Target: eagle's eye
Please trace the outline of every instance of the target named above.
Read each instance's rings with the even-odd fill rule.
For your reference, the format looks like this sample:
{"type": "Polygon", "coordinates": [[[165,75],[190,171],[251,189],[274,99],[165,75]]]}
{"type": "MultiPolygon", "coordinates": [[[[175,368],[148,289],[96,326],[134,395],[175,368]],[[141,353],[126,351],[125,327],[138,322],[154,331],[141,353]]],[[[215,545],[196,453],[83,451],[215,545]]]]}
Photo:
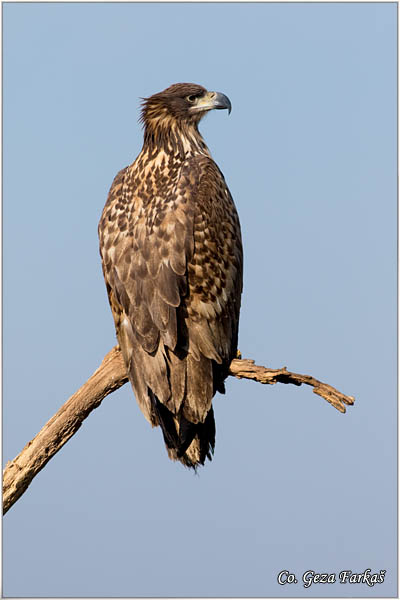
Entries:
{"type": "Polygon", "coordinates": [[[196,99],[201,95],[197,94],[192,94],[194,95],[189,95],[187,98],[187,99],[190,103],[194,103],[196,99]]]}

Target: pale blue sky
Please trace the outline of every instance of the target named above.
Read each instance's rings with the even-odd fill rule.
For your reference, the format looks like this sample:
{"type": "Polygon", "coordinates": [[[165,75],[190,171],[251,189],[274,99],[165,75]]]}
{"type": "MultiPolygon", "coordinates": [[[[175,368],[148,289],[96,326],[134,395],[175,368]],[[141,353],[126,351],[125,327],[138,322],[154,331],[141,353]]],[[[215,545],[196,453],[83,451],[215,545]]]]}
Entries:
{"type": "Polygon", "coordinates": [[[140,99],[179,81],[192,81],[229,95],[234,110],[209,114],[200,128],[230,187],[240,215],[245,253],[245,274],[239,345],[243,355],[263,364],[311,374],[357,397],[356,405],[342,416],[309,389],[280,385],[268,387],[229,378],[226,395],[214,398],[217,432],[215,459],[195,475],[167,459],[160,430],[152,430],[141,414],[128,385],[106,399],[74,437],[48,465],[4,519],[4,596],[318,596],[396,596],[397,565],[396,544],[396,173],[397,7],[395,3],[279,4],[3,4],[3,10],[3,189],[4,461],[12,459],[75,390],[88,378],[116,341],[98,256],[97,225],[114,174],[132,161],[141,149],[142,133],[137,120],[140,99]],[[387,570],[383,585],[315,585],[305,591],[300,580],[303,571],[338,573],[346,568],[357,572],[387,570]],[[300,583],[279,587],[275,577],[284,568],[296,574],[300,583]]]}

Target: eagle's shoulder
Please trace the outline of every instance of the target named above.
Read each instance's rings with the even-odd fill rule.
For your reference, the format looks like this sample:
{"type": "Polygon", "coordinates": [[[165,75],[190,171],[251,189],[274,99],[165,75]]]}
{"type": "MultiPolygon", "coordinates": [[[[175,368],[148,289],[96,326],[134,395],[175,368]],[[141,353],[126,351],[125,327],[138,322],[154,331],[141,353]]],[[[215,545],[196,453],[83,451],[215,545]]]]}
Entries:
{"type": "Polygon", "coordinates": [[[129,166],[126,166],[117,173],[113,180],[110,188],[105,206],[105,209],[119,199],[121,195],[124,182],[127,171],[128,173],[129,166]]]}
{"type": "Polygon", "coordinates": [[[119,171],[113,180],[108,194],[106,203],[103,209],[101,217],[98,226],[98,231],[100,242],[100,253],[104,245],[105,237],[107,234],[115,230],[117,225],[116,220],[119,204],[122,197],[123,184],[129,167],[127,166],[119,171]]]}

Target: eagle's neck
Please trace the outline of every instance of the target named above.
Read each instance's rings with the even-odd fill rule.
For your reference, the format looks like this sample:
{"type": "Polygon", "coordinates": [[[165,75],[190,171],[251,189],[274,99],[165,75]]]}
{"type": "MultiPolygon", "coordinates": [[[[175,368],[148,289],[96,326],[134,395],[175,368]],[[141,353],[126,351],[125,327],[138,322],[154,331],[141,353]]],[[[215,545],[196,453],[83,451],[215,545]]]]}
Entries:
{"type": "Polygon", "coordinates": [[[162,119],[157,122],[147,123],[145,127],[143,151],[149,156],[156,156],[160,151],[183,161],[196,155],[200,154],[210,156],[210,152],[199,131],[196,123],[181,123],[175,120],[170,120],[162,119]]]}

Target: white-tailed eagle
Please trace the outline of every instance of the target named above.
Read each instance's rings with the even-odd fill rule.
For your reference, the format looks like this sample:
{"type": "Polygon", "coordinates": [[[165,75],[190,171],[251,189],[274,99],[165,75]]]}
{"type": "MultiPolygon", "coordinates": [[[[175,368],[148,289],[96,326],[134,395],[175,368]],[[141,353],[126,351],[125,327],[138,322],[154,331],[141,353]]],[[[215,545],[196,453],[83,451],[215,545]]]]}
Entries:
{"type": "Polygon", "coordinates": [[[201,118],[212,109],[231,109],[230,100],[223,94],[209,91],[199,85],[180,82],[143,101],[141,118],[144,126],[144,145],[136,160],[118,173],[113,182],[99,225],[100,250],[104,276],[119,343],[135,395],[143,414],[152,426],[161,426],[169,457],[193,468],[211,458],[215,443],[215,424],[211,400],[217,391],[224,393],[224,384],[230,363],[237,351],[243,260],[239,218],[223,175],[214,161],[198,129],[201,118]]]}

